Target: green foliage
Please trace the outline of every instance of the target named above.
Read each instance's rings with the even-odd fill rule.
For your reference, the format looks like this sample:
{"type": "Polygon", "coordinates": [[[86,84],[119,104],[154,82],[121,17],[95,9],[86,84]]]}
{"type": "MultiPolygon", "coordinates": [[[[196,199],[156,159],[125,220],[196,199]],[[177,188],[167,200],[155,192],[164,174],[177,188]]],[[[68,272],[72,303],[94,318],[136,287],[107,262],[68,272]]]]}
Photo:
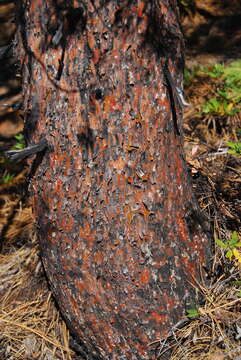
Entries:
{"type": "Polygon", "coordinates": [[[232,280],[231,285],[236,286],[241,286],[241,281],[233,281],[232,280]]]}
{"type": "Polygon", "coordinates": [[[229,64],[229,65],[224,68],[224,76],[227,82],[228,83],[237,84],[241,85],[241,59],[240,59],[229,64]]]}
{"type": "Polygon", "coordinates": [[[15,176],[15,174],[12,174],[8,172],[5,172],[2,177],[1,180],[1,181],[3,184],[7,184],[11,183],[15,176]]]}
{"type": "Polygon", "coordinates": [[[21,133],[19,134],[14,137],[16,141],[15,145],[12,148],[12,150],[20,150],[24,149],[26,145],[24,137],[25,136],[21,133]]]}
{"type": "Polygon", "coordinates": [[[230,150],[228,150],[228,153],[234,155],[241,155],[241,142],[227,142],[228,147],[229,145],[230,150]]]}
{"type": "Polygon", "coordinates": [[[208,100],[202,105],[201,110],[201,114],[207,114],[219,116],[233,116],[241,110],[241,60],[239,60],[226,65],[219,63],[214,64],[211,68],[203,66],[195,66],[192,70],[184,69],[184,82],[185,86],[189,86],[193,81],[195,77],[209,77],[214,80],[214,85],[216,88],[216,96],[208,100]]]}
{"type": "Polygon", "coordinates": [[[195,78],[205,73],[206,68],[202,66],[198,65],[199,66],[195,66],[191,69],[184,68],[184,86],[188,86],[192,83],[195,78]]]}
{"type": "Polygon", "coordinates": [[[195,304],[192,308],[186,310],[187,317],[190,318],[195,318],[200,316],[198,315],[200,315],[198,310],[195,304]]]}
{"type": "Polygon", "coordinates": [[[219,246],[227,251],[225,256],[229,259],[235,259],[239,261],[241,264],[241,252],[239,248],[241,247],[241,242],[239,241],[239,237],[237,232],[235,230],[232,234],[230,239],[225,241],[226,242],[219,240],[221,239],[215,239],[215,241],[219,246]]]}
{"type": "MultiPolygon", "coordinates": [[[[1,167],[0,182],[2,184],[10,184],[15,177],[16,177],[16,173],[13,173],[14,171],[19,172],[19,171],[18,167],[17,169],[15,165],[9,163],[11,163],[5,155],[4,153],[0,153],[0,163],[1,167]]],[[[26,145],[24,137],[25,136],[21,133],[20,133],[15,136],[14,135],[15,143],[11,148],[11,150],[20,150],[24,149],[26,145]]]]}
{"type": "Polygon", "coordinates": [[[212,98],[202,105],[201,112],[204,114],[210,114],[223,116],[226,115],[233,115],[241,110],[238,109],[234,109],[234,104],[232,103],[228,103],[226,99],[222,100],[223,99],[213,98],[212,98]]]}
{"type": "Polygon", "coordinates": [[[236,104],[240,103],[241,99],[241,60],[233,62],[230,65],[224,68],[224,72],[223,76],[224,82],[224,86],[223,90],[219,90],[219,94],[224,98],[229,101],[231,101],[235,104],[236,104]]]}
{"type": "Polygon", "coordinates": [[[239,60],[229,64],[227,67],[222,64],[216,64],[209,70],[205,68],[202,69],[204,73],[212,78],[219,79],[217,87],[217,97],[209,100],[202,106],[202,113],[224,116],[225,115],[233,115],[240,111],[241,93],[241,60],[239,60]]]}
{"type": "Polygon", "coordinates": [[[209,72],[207,68],[203,68],[204,72],[208,75],[213,78],[216,78],[222,76],[224,74],[225,68],[223,64],[218,63],[214,64],[214,65],[210,71],[209,72]]]}
{"type": "Polygon", "coordinates": [[[184,70],[184,84],[185,86],[189,86],[191,83],[193,79],[194,78],[193,73],[192,71],[186,68],[184,70]]]}

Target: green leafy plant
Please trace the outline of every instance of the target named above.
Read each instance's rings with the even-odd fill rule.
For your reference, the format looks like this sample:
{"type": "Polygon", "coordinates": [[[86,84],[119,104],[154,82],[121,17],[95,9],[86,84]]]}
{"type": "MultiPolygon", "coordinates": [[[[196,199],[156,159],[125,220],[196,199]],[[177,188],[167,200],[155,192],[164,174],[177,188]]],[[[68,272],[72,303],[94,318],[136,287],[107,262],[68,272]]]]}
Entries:
{"type": "Polygon", "coordinates": [[[230,150],[228,150],[228,153],[234,155],[241,155],[241,142],[227,142],[228,147],[229,145],[230,150]]]}
{"type": "MultiPolygon", "coordinates": [[[[218,94],[222,97],[228,101],[233,103],[235,106],[235,104],[239,104],[241,100],[241,60],[239,60],[229,64],[228,66],[224,66],[221,64],[219,64],[220,68],[220,75],[223,81],[223,87],[222,89],[218,89],[218,94]]],[[[219,67],[216,66],[216,68],[215,72],[218,74],[219,67]]]]}
{"type": "Polygon", "coordinates": [[[239,241],[239,237],[237,232],[235,230],[232,234],[230,239],[225,241],[225,242],[220,240],[216,238],[215,241],[220,247],[228,251],[226,253],[225,257],[231,260],[234,259],[241,263],[241,242],[239,241]]]}
{"type": "Polygon", "coordinates": [[[203,71],[207,73],[210,77],[215,78],[219,77],[223,75],[225,71],[225,67],[224,64],[216,63],[211,69],[209,72],[207,68],[206,70],[204,67],[203,71]]]}
{"type": "Polygon", "coordinates": [[[15,175],[16,174],[12,174],[8,172],[5,172],[3,176],[2,177],[1,181],[3,184],[7,184],[12,183],[10,182],[14,179],[15,175]]]}
{"type": "Polygon", "coordinates": [[[229,103],[225,100],[221,100],[217,98],[213,98],[209,100],[204,104],[202,105],[201,112],[204,114],[211,114],[223,116],[226,115],[233,115],[239,111],[238,109],[234,109],[233,106],[235,106],[231,103],[229,103]]]}
{"type": "Polygon", "coordinates": [[[232,83],[237,85],[237,84],[241,85],[241,59],[238,60],[233,62],[232,62],[227,66],[224,69],[224,77],[228,84],[232,83]]]}
{"type": "Polygon", "coordinates": [[[198,310],[195,304],[194,307],[191,308],[186,310],[187,317],[190,318],[195,318],[199,316],[200,315],[198,310]]]}
{"type": "Polygon", "coordinates": [[[184,82],[185,86],[191,85],[189,84],[192,82],[194,75],[193,77],[192,71],[186,68],[184,70],[184,82]]]}
{"type": "Polygon", "coordinates": [[[14,150],[20,150],[24,149],[26,145],[24,137],[25,136],[21,133],[19,134],[14,137],[16,141],[15,145],[11,148],[14,150]]]}
{"type": "Polygon", "coordinates": [[[241,60],[239,60],[226,65],[221,63],[217,63],[210,67],[202,66],[196,66],[191,69],[184,69],[184,82],[185,86],[189,86],[197,76],[197,78],[209,77],[213,79],[212,83],[215,91],[216,92],[216,96],[207,100],[201,107],[201,114],[209,114],[219,116],[232,116],[241,111],[241,60]]]}
{"type": "Polygon", "coordinates": [[[196,65],[198,66],[195,66],[191,69],[185,68],[184,71],[184,84],[185,86],[189,86],[195,78],[202,75],[206,73],[207,69],[206,67],[200,65],[196,65]]]}

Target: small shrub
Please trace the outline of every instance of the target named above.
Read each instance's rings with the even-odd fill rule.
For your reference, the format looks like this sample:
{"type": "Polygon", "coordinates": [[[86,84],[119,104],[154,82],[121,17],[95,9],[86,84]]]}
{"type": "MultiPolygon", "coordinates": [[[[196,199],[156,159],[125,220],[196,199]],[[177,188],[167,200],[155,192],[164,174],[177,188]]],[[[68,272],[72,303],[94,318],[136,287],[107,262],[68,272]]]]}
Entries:
{"type": "Polygon", "coordinates": [[[239,241],[239,237],[237,232],[235,230],[232,234],[230,239],[225,241],[226,242],[219,240],[221,239],[215,239],[215,241],[219,246],[227,251],[225,257],[231,260],[236,259],[240,264],[241,262],[241,242],[239,241]]]}

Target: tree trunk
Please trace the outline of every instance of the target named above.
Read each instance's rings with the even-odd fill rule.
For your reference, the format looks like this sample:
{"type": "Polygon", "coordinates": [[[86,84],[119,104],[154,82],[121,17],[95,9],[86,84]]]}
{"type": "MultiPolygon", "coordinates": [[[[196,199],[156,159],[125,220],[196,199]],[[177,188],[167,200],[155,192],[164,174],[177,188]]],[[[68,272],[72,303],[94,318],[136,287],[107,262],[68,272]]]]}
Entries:
{"type": "Polygon", "coordinates": [[[30,176],[42,258],[52,291],[71,330],[77,337],[89,359],[156,359],[150,343],[166,335],[169,329],[184,313],[186,304],[194,295],[190,281],[198,279],[200,266],[207,260],[208,238],[204,233],[183,160],[182,138],[180,124],[182,116],[176,88],[181,88],[182,74],[183,39],[180,31],[175,0],[91,0],[82,1],[42,0],[22,0],[19,9],[19,39],[22,45],[23,84],[26,133],[28,141],[33,143],[46,139],[49,147],[37,155],[32,164],[30,176]]]}

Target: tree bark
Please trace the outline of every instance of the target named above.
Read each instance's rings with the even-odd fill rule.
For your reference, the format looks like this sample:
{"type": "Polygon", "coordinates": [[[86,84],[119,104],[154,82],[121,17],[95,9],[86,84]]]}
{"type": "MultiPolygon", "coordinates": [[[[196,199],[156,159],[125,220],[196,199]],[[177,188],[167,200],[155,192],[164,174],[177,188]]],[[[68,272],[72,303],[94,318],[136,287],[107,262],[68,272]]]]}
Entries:
{"type": "Polygon", "coordinates": [[[200,266],[206,263],[209,245],[204,232],[187,174],[183,157],[181,126],[182,115],[175,88],[181,88],[183,60],[183,40],[178,21],[176,0],[117,0],[101,1],[21,0],[19,7],[19,41],[22,45],[19,51],[23,68],[23,82],[26,136],[30,144],[47,139],[48,149],[39,153],[31,163],[31,186],[42,259],[52,291],[71,330],[79,340],[88,359],[157,359],[150,343],[166,335],[171,326],[181,318],[189,301],[194,299],[194,292],[190,282],[199,278],[200,266]]]}

